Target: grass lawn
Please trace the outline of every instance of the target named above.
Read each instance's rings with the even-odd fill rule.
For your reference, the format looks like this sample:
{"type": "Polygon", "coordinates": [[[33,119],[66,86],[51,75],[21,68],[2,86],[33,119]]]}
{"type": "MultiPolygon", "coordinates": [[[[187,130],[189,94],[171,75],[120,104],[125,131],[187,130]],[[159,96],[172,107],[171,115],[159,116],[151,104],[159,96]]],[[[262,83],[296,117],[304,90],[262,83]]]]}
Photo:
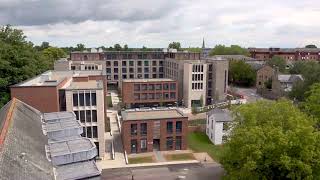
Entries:
{"type": "Polygon", "coordinates": [[[148,156],[146,157],[140,157],[128,158],[129,164],[133,164],[146,163],[151,163],[155,161],[153,160],[152,156],[148,156]]]}
{"type": "Polygon", "coordinates": [[[189,120],[188,123],[189,126],[196,126],[206,124],[206,119],[197,119],[195,120],[189,120]]]}
{"type": "Polygon", "coordinates": [[[111,96],[107,96],[107,106],[109,107],[113,107],[112,102],[111,96]]]}
{"type": "Polygon", "coordinates": [[[192,153],[186,153],[182,154],[169,154],[165,155],[165,159],[169,161],[176,161],[191,160],[195,160],[195,158],[192,153]]]}
{"type": "Polygon", "coordinates": [[[189,148],[196,152],[207,152],[215,161],[219,162],[223,149],[223,147],[212,144],[212,143],[206,135],[205,133],[195,132],[193,133],[189,133],[188,136],[188,144],[189,148]]]}

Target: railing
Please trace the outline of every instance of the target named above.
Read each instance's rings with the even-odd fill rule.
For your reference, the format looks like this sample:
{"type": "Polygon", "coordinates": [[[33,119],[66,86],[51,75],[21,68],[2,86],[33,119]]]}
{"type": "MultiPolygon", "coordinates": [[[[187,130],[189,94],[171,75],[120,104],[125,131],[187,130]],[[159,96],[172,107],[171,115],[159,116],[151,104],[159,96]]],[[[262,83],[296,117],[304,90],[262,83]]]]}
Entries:
{"type": "Polygon", "coordinates": [[[128,163],[128,157],[126,151],[124,151],[125,161],[127,165],[128,163]]]}
{"type": "Polygon", "coordinates": [[[114,142],[112,139],[111,146],[111,152],[112,160],[116,159],[115,158],[114,144],[114,142]]]}

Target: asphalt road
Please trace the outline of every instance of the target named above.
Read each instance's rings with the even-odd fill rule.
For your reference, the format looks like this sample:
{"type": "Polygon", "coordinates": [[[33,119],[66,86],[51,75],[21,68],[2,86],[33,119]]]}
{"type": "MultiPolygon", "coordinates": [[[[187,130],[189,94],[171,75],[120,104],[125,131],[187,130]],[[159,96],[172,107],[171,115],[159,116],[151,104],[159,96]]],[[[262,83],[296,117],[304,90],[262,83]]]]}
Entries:
{"type": "Polygon", "coordinates": [[[190,164],[168,165],[161,166],[145,167],[129,168],[107,169],[103,170],[102,173],[101,179],[110,180],[133,180],[131,179],[138,180],[176,180],[180,179],[189,180],[220,180],[223,174],[223,169],[215,164],[205,164],[205,165],[198,163],[190,164]]]}
{"type": "Polygon", "coordinates": [[[245,100],[246,98],[248,102],[254,102],[258,100],[262,100],[263,99],[260,95],[256,93],[256,89],[254,88],[246,88],[234,87],[236,90],[236,92],[244,96],[245,100]]]}

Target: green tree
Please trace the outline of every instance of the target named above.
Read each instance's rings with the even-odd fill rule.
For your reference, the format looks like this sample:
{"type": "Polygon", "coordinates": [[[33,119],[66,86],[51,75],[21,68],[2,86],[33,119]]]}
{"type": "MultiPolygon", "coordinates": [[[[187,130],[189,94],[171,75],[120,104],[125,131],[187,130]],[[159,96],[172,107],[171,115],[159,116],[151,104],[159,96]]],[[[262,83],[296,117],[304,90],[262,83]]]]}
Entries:
{"type": "Polygon", "coordinates": [[[172,42],[168,45],[168,49],[169,48],[180,50],[181,49],[181,45],[180,42],[172,42]]]}
{"type": "Polygon", "coordinates": [[[255,84],[256,78],[256,73],[254,69],[248,64],[243,61],[239,60],[240,61],[230,61],[229,64],[229,82],[230,82],[237,85],[246,86],[252,86],[255,84]]]}
{"type": "Polygon", "coordinates": [[[267,63],[269,66],[274,67],[278,67],[280,72],[285,72],[286,70],[286,61],[282,58],[278,56],[273,56],[272,59],[268,60],[267,63]]]}
{"type": "Polygon", "coordinates": [[[114,50],[117,51],[121,51],[122,49],[121,45],[119,44],[115,44],[114,46],[114,50]]]}
{"type": "Polygon", "coordinates": [[[311,86],[309,91],[307,91],[305,96],[306,96],[305,102],[302,103],[302,109],[308,114],[312,116],[317,119],[318,123],[319,126],[320,124],[320,83],[316,83],[311,86]]]}
{"type": "Polygon", "coordinates": [[[128,51],[128,45],[126,43],[123,48],[125,51],[128,51]]]}
{"type": "Polygon", "coordinates": [[[308,45],[306,45],[305,48],[317,48],[317,46],[312,44],[308,45]]]}
{"type": "Polygon", "coordinates": [[[242,55],[249,56],[249,53],[247,49],[245,48],[240,47],[242,46],[236,45],[232,45],[229,47],[228,47],[224,45],[217,45],[211,50],[210,55],[210,56],[219,55],[242,55]]]}
{"type": "Polygon", "coordinates": [[[197,53],[201,53],[202,49],[198,47],[190,47],[188,48],[184,48],[181,50],[185,50],[189,52],[197,53]]]}
{"type": "Polygon", "coordinates": [[[236,107],[234,110],[234,122],[232,125],[233,129],[227,141],[224,145],[224,152],[221,158],[221,162],[226,172],[226,179],[237,179],[241,180],[254,179],[320,179],[320,139],[319,132],[314,129],[314,121],[309,117],[303,113],[290,102],[283,100],[279,101],[261,101],[236,107]]]}
{"type": "Polygon", "coordinates": [[[84,44],[80,43],[81,44],[77,44],[75,50],[76,51],[84,51],[86,49],[84,44]]]}

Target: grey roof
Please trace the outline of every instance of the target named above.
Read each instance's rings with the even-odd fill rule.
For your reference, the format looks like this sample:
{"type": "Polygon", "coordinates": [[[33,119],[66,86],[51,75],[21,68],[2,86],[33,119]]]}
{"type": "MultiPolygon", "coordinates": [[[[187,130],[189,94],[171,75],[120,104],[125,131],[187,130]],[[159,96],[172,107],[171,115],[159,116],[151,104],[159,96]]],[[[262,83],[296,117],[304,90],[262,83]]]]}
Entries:
{"type": "Polygon", "coordinates": [[[209,116],[214,116],[215,121],[218,122],[228,122],[232,121],[232,116],[230,111],[225,109],[224,109],[217,108],[213,109],[206,114],[209,116]]]}
{"type": "Polygon", "coordinates": [[[287,83],[292,83],[298,80],[303,80],[303,79],[302,75],[296,74],[286,75],[288,74],[280,74],[282,75],[278,75],[278,79],[280,82],[287,83]]]}
{"type": "Polygon", "coordinates": [[[151,120],[160,119],[177,118],[181,118],[186,117],[182,112],[176,109],[166,109],[164,110],[158,109],[154,110],[146,110],[130,111],[122,111],[122,119],[125,120],[151,120]]]}
{"type": "Polygon", "coordinates": [[[81,179],[85,178],[88,179],[87,177],[99,176],[100,174],[100,172],[98,168],[93,160],[89,161],[87,161],[65,165],[61,167],[57,167],[55,170],[55,174],[56,172],[57,179],[81,179]]]}
{"type": "Polygon", "coordinates": [[[54,121],[58,121],[56,120],[60,121],[61,119],[65,119],[74,120],[76,117],[74,113],[72,112],[53,112],[51,113],[44,113],[43,115],[43,119],[45,122],[54,121]]]}
{"type": "Polygon", "coordinates": [[[167,78],[158,78],[156,79],[124,79],[123,82],[140,82],[138,83],[142,82],[140,83],[147,82],[166,82],[164,81],[174,82],[175,80],[167,78]]]}

